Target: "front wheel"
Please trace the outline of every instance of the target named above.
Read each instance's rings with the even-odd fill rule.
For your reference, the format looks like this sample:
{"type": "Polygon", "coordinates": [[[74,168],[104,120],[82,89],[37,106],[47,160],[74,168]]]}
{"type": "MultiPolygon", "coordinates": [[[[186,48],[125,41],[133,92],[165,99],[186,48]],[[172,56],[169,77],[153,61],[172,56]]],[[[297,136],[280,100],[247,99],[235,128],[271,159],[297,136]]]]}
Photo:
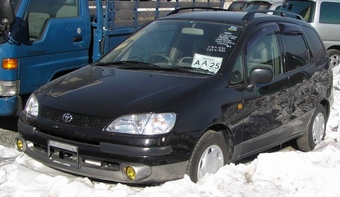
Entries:
{"type": "Polygon", "coordinates": [[[218,169],[228,163],[229,163],[228,147],[225,139],[221,132],[218,132],[210,130],[203,134],[203,135],[199,140],[193,152],[188,165],[186,172],[190,177],[193,182],[196,182],[202,178],[205,174],[210,173],[212,174],[217,172],[218,169]]]}
{"type": "Polygon", "coordinates": [[[297,139],[297,144],[298,148],[302,151],[310,151],[314,149],[316,145],[317,145],[323,140],[325,136],[326,124],[327,120],[326,119],[326,115],[325,108],[320,104],[318,104],[313,115],[311,120],[308,126],[307,127],[307,132],[301,137],[297,139]]]}

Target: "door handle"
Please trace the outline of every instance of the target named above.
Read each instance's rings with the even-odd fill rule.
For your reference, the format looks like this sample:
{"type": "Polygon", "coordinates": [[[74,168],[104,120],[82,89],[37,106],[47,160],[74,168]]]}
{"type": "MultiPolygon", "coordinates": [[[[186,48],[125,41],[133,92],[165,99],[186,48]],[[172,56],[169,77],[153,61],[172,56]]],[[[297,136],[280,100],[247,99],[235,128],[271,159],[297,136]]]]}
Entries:
{"type": "Polygon", "coordinates": [[[78,36],[74,37],[73,41],[74,39],[74,42],[79,42],[83,41],[83,37],[81,36],[78,36]]]}

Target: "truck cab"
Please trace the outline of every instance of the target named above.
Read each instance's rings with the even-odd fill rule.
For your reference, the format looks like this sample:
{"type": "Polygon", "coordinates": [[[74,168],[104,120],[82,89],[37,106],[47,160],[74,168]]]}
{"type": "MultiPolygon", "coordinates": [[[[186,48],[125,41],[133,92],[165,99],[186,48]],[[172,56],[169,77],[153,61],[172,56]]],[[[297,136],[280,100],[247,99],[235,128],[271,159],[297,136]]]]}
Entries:
{"type": "MultiPolygon", "coordinates": [[[[2,67],[0,73],[0,115],[12,115],[17,113],[21,108],[22,99],[28,94],[47,82],[59,76],[68,71],[77,69],[89,63],[89,56],[88,52],[91,40],[90,15],[87,1],[69,0],[57,0],[53,1],[39,0],[24,1],[12,0],[9,7],[13,12],[8,11],[8,15],[15,16],[14,20],[9,22],[4,29],[1,34],[0,54],[2,62],[2,67]]],[[[1,18],[6,18],[9,16],[1,16],[1,18]]]]}

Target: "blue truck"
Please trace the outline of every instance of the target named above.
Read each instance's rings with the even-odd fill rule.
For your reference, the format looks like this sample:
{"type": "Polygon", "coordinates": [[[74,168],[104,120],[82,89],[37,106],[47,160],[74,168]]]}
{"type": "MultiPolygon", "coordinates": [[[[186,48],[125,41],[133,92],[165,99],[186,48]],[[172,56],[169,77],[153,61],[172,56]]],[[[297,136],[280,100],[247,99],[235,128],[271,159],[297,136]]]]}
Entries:
{"type": "Polygon", "coordinates": [[[134,1],[94,0],[1,0],[0,5],[0,58],[1,62],[0,75],[0,116],[11,116],[18,115],[30,93],[46,83],[58,77],[95,61],[131,34],[147,23],[157,18],[165,15],[175,8],[184,7],[210,7],[223,8],[225,0],[194,0],[184,1],[178,0],[134,1]]]}

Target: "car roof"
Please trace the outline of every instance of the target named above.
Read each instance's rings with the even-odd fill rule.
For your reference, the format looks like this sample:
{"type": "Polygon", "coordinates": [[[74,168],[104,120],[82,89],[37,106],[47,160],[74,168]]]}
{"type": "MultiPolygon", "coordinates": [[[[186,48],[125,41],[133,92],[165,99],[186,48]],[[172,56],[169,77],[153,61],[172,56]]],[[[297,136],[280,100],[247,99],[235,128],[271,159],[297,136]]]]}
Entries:
{"type": "Polygon", "coordinates": [[[293,21],[296,23],[305,22],[301,16],[287,12],[280,11],[274,10],[256,10],[248,12],[238,12],[230,11],[222,9],[211,11],[202,11],[178,12],[177,14],[176,9],[174,14],[170,13],[165,17],[159,19],[175,19],[196,20],[217,22],[236,25],[243,26],[247,24],[255,19],[260,19],[272,21],[293,21]],[[275,15],[265,13],[270,12],[275,12],[284,13],[296,16],[298,20],[288,17],[283,17],[275,15]]]}
{"type": "Polygon", "coordinates": [[[219,11],[195,11],[193,12],[188,12],[180,13],[168,16],[165,18],[178,19],[190,19],[203,20],[220,22],[225,23],[231,22],[234,24],[238,24],[242,25],[246,22],[241,20],[245,15],[246,13],[239,12],[219,11]]]}

